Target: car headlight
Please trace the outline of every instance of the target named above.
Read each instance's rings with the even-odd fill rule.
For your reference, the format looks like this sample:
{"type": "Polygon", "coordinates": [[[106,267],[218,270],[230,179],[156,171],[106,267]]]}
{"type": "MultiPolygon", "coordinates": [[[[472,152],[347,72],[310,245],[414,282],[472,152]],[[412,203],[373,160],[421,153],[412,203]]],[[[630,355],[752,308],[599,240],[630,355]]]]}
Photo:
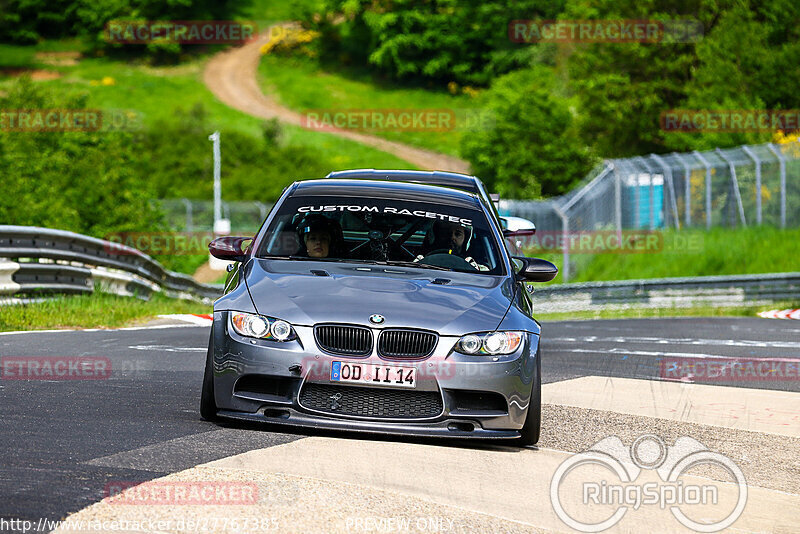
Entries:
{"type": "Polygon", "coordinates": [[[508,331],[496,331],[492,332],[479,334],[469,334],[462,337],[456,344],[456,351],[466,354],[478,354],[501,355],[510,354],[514,352],[518,349],[524,338],[524,332],[508,331]]]}
{"type": "Polygon", "coordinates": [[[296,336],[292,326],[284,320],[253,314],[242,312],[232,312],[230,320],[232,326],[235,331],[242,336],[279,341],[288,341],[294,339],[296,336]]]}

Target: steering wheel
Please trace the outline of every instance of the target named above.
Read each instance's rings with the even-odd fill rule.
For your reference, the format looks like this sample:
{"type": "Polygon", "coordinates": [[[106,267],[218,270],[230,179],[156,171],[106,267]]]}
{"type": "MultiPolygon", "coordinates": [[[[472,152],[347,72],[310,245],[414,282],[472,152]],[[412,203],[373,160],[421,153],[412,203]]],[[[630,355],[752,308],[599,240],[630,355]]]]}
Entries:
{"type": "Polygon", "coordinates": [[[419,262],[420,263],[457,270],[462,270],[466,269],[474,271],[479,270],[463,258],[457,255],[451,253],[449,249],[437,249],[426,254],[419,262]]]}

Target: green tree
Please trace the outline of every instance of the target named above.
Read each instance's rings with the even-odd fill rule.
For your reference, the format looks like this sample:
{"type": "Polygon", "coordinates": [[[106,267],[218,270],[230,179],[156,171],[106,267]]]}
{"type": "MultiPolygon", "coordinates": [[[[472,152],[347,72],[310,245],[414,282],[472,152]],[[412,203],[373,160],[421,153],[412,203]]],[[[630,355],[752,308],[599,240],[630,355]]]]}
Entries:
{"type": "Polygon", "coordinates": [[[477,131],[464,136],[462,153],[471,162],[474,172],[487,182],[490,189],[510,198],[531,198],[561,194],[567,191],[591,169],[593,158],[577,134],[575,120],[565,99],[557,95],[555,77],[550,69],[542,67],[517,71],[499,78],[483,98],[487,112],[496,119],[493,128],[477,131]]]}
{"type": "Polygon", "coordinates": [[[475,2],[471,0],[433,0],[422,2],[415,0],[326,0],[321,17],[310,12],[304,23],[323,33],[319,43],[322,60],[368,65],[380,73],[395,79],[425,82],[447,83],[453,81],[463,84],[488,85],[492,78],[527,64],[531,49],[510,41],[507,30],[509,22],[514,19],[553,18],[562,8],[564,0],[513,0],[506,2],[475,2]]]}

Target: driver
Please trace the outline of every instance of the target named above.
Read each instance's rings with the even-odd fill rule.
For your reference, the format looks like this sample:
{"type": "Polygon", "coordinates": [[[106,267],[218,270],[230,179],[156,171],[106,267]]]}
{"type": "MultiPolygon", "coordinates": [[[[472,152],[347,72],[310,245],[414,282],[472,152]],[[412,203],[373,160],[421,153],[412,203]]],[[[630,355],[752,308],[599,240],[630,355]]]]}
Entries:
{"type": "Polygon", "coordinates": [[[432,242],[425,250],[424,254],[418,255],[414,262],[417,262],[433,252],[456,255],[464,259],[478,270],[487,270],[489,268],[478,264],[473,258],[466,256],[466,251],[471,241],[473,230],[471,226],[464,225],[447,221],[439,221],[434,222],[432,228],[433,238],[432,242]]]}
{"type": "Polygon", "coordinates": [[[298,226],[297,232],[304,249],[305,255],[312,258],[342,257],[344,249],[344,241],[341,227],[337,222],[322,215],[317,214],[313,214],[305,217],[298,226]]]}

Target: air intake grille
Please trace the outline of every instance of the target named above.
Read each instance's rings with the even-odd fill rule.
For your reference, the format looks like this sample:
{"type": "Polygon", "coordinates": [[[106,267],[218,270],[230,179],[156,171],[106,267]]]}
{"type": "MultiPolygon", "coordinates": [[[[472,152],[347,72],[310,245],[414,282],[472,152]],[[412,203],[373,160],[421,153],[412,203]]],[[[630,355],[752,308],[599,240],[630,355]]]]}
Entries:
{"type": "Polygon", "coordinates": [[[410,330],[384,330],[379,337],[379,341],[378,350],[381,356],[400,359],[415,359],[427,357],[432,353],[436,345],[437,337],[434,333],[410,330]]]}
{"type": "Polygon", "coordinates": [[[381,388],[358,387],[308,383],[302,388],[299,398],[300,405],[308,409],[338,415],[384,418],[431,418],[439,415],[444,411],[440,392],[422,392],[381,388]]]}
{"type": "Polygon", "coordinates": [[[350,356],[361,356],[370,354],[372,349],[373,339],[371,331],[367,328],[351,326],[329,325],[320,325],[315,328],[315,337],[319,347],[331,353],[350,356]]]}

